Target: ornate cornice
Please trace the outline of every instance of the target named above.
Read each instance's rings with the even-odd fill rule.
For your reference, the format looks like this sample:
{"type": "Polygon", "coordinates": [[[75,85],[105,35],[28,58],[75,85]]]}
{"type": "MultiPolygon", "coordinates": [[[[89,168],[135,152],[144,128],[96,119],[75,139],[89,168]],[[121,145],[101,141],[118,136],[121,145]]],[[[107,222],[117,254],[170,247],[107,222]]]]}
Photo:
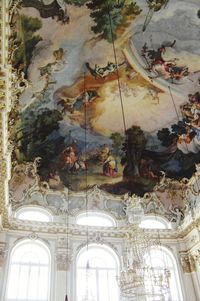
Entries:
{"type": "MultiPolygon", "coordinates": [[[[9,233],[22,232],[20,233],[35,232],[40,233],[46,235],[53,235],[51,236],[60,235],[66,235],[68,234],[72,237],[87,237],[87,234],[95,240],[100,237],[102,239],[107,238],[118,239],[122,239],[126,236],[127,232],[134,231],[131,225],[127,225],[115,227],[89,227],[80,225],[72,224],[68,226],[66,224],[53,222],[53,223],[29,221],[22,221],[15,219],[11,219],[9,233]],[[96,236],[98,232],[98,237],[96,236]]],[[[200,219],[195,221],[186,228],[184,229],[179,228],[177,229],[148,229],[150,230],[144,229],[151,239],[157,239],[173,241],[179,242],[179,243],[188,241],[188,236],[194,229],[198,229],[200,224],[200,219]]]]}
{"type": "MultiPolygon", "coordinates": [[[[88,235],[94,240],[98,240],[99,236],[102,239],[107,238],[111,238],[122,239],[127,236],[127,232],[131,232],[134,231],[133,227],[129,225],[120,227],[95,227],[91,226],[89,227],[81,225],[77,225],[75,224],[68,226],[65,224],[57,223],[53,223],[24,221],[20,221],[16,219],[12,219],[10,222],[10,227],[9,231],[11,232],[15,231],[28,232],[34,232],[47,234],[54,235],[65,235],[69,234],[70,236],[79,237],[85,237],[88,235]],[[98,237],[97,235],[98,232],[98,237]]],[[[174,230],[166,230],[168,229],[162,230],[152,229],[150,230],[145,230],[151,238],[156,238],[160,237],[163,239],[175,239],[179,238],[179,233],[174,230]]]]}

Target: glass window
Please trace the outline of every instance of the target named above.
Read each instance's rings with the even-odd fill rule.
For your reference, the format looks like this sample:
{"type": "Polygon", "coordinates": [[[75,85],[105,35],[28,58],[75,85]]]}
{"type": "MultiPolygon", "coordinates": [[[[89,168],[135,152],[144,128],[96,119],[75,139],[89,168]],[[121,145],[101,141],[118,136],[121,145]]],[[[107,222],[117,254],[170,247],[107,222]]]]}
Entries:
{"type": "Polygon", "coordinates": [[[163,283],[162,289],[154,284],[148,282],[146,286],[147,291],[152,291],[155,295],[154,297],[149,297],[147,301],[161,301],[160,297],[161,295],[164,301],[172,300],[170,301],[181,301],[183,300],[180,282],[177,266],[175,259],[172,253],[167,249],[163,247],[152,247],[146,257],[146,266],[152,267],[154,270],[154,275],[162,275],[167,272],[168,277],[169,276],[167,285],[163,283]]]}
{"type": "Polygon", "coordinates": [[[26,240],[16,245],[11,253],[10,260],[6,293],[6,301],[49,301],[50,263],[50,253],[47,247],[43,243],[39,242],[26,240]]]}
{"type": "Polygon", "coordinates": [[[144,217],[140,224],[141,229],[142,228],[149,229],[167,229],[171,228],[169,226],[169,222],[164,219],[164,218],[156,216],[147,216],[145,217],[144,217]]]}
{"type": "Polygon", "coordinates": [[[116,255],[112,249],[106,246],[101,246],[94,244],[86,248],[86,247],[82,249],[77,258],[77,275],[76,300],[79,301],[119,301],[119,290],[117,282],[116,277],[118,273],[118,259],[116,255]]]}
{"type": "Polygon", "coordinates": [[[30,207],[25,207],[27,208],[22,208],[17,211],[16,214],[16,218],[20,219],[21,220],[37,221],[46,222],[50,222],[52,221],[52,217],[50,213],[46,210],[42,208],[30,207]]]}
{"type": "Polygon", "coordinates": [[[97,226],[108,227],[112,227],[116,226],[116,222],[115,221],[112,217],[107,214],[95,212],[86,212],[78,215],[76,219],[76,223],[79,225],[97,226]]]}

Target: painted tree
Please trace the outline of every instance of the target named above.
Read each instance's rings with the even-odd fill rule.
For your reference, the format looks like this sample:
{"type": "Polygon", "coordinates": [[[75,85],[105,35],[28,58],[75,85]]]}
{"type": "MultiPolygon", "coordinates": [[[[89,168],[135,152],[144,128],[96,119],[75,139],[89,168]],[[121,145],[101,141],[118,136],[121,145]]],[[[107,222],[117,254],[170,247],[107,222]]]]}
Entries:
{"type": "Polygon", "coordinates": [[[173,144],[175,139],[177,139],[180,135],[185,134],[186,134],[187,130],[186,131],[186,126],[187,126],[185,122],[187,120],[181,120],[183,121],[179,121],[177,124],[173,124],[171,127],[171,129],[167,128],[164,128],[158,131],[157,134],[158,139],[160,140],[163,146],[168,147],[172,144],[173,144]]]}
{"type": "Polygon", "coordinates": [[[41,28],[42,27],[42,23],[38,18],[34,18],[23,15],[20,15],[17,20],[16,24],[17,30],[17,38],[19,45],[19,46],[14,54],[13,65],[14,67],[19,69],[23,71],[24,72],[26,77],[27,77],[28,68],[30,64],[32,56],[34,49],[38,42],[42,40],[42,39],[39,35],[35,35],[35,32],[41,28]]]}
{"type": "Polygon", "coordinates": [[[124,140],[123,136],[120,133],[116,132],[114,133],[112,133],[110,137],[110,139],[111,139],[113,143],[112,144],[113,149],[113,153],[118,156],[120,153],[120,149],[121,151],[122,144],[124,140]]]}
{"type": "Polygon", "coordinates": [[[123,151],[125,152],[125,156],[121,159],[121,164],[125,166],[124,169],[124,176],[126,177],[139,176],[139,165],[142,154],[143,151],[147,142],[144,133],[139,126],[133,126],[127,130],[126,131],[126,137],[125,142],[123,146],[123,151]]]}
{"type": "Polygon", "coordinates": [[[85,4],[88,0],[63,0],[68,4],[77,6],[81,6],[85,4]]]}
{"type": "Polygon", "coordinates": [[[117,37],[116,32],[117,28],[126,20],[126,14],[130,7],[132,13],[136,15],[140,13],[141,11],[136,3],[131,3],[130,4],[128,0],[91,0],[87,5],[91,12],[90,16],[91,16],[95,23],[95,25],[91,27],[92,31],[96,34],[99,34],[101,38],[108,40],[110,42],[117,37]]]}
{"type": "Polygon", "coordinates": [[[54,157],[58,153],[61,146],[64,140],[64,138],[57,135],[52,136],[53,132],[56,133],[59,128],[59,123],[62,119],[62,116],[60,112],[56,110],[43,109],[42,111],[36,112],[32,110],[26,112],[21,116],[20,121],[17,125],[15,132],[14,142],[16,146],[17,154],[16,152],[18,162],[22,160],[29,161],[33,160],[34,158],[38,156],[49,160],[54,157]]]}
{"type": "Polygon", "coordinates": [[[162,145],[163,146],[168,147],[172,144],[174,140],[177,136],[176,134],[169,132],[171,131],[167,128],[162,128],[164,129],[159,130],[157,134],[158,139],[161,141],[162,145]]]}

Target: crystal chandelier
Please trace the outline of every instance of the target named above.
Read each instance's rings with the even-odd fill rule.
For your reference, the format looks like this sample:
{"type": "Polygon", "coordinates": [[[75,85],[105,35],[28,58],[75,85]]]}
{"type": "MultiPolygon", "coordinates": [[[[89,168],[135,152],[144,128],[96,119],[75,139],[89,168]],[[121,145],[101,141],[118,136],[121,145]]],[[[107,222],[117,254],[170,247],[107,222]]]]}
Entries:
{"type": "Polygon", "coordinates": [[[125,202],[126,206],[125,212],[130,225],[127,231],[124,251],[121,260],[121,268],[120,275],[117,280],[121,291],[121,294],[131,300],[152,301],[165,301],[165,295],[167,294],[169,287],[169,280],[170,274],[168,270],[161,268],[157,269],[146,263],[145,257],[148,256],[148,250],[153,246],[157,245],[157,241],[152,241],[144,230],[139,227],[139,225],[144,215],[144,211],[142,207],[141,199],[134,195],[133,197],[128,197],[125,202]]]}

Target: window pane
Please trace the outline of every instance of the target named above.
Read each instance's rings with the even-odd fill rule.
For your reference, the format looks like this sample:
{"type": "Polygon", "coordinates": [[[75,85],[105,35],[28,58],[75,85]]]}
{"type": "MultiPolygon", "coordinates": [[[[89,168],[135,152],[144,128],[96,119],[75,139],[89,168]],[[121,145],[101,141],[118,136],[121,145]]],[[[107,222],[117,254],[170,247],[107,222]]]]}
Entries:
{"type": "MultiPolygon", "coordinates": [[[[98,288],[97,277],[96,270],[90,270],[87,272],[88,274],[88,277],[87,275],[86,273],[86,287],[88,286],[88,299],[87,297],[86,301],[93,301],[97,300],[98,292],[98,288]],[[88,278],[88,280],[87,281],[87,276],[88,278]]],[[[86,291],[87,293],[87,290],[86,291]]]]}
{"type": "Polygon", "coordinates": [[[27,299],[28,301],[27,296],[28,289],[29,275],[29,266],[21,266],[20,269],[19,280],[20,278],[18,289],[18,293],[17,295],[18,299],[22,299],[26,300],[27,299]]]}
{"type": "Polygon", "coordinates": [[[19,272],[20,266],[18,265],[13,265],[10,270],[10,276],[8,290],[8,299],[13,299],[17,295],[18,289],[19,276],[19,272]]]}
{"type": "Polygon", "coordinates": [[[167,229],[166,223],[165,225],[163,222],[157,220],[151,219],[145,219],[147,220],[143,220],[140,224],[141,229],[142,228],[151,229],[167,229]]]}
{"type": "Polygon", "coordinates": [[[47,256],[47,252],[45,249],[41,248],[41,246],[31,242],[24,245],[23,244],[23,248],[17,248],[13,254],[12,257],[12,262],[15,263],[13,262],[19,263],[17,262],[30,263],[37,263],[41,262],[47,264],[49,263],[49,256],[47,256]]]}
{"type": "Polygon", "coordinates": [[[35,252],[26,252],[21,258],[21,262],[26,263],[39,264],[39,257],[37,256],[38,254],[33,253],[35,252]]]}
{"type": "Polygon", "coordinates": [[[98,283],[99,291],[101,292],[100,297],[100,301],[109,300],[110,295],[109,293],[110,289],[109,291],[109,285],[111,285],[111,283],[109,283],[109,279],[108,274],[109,272],[105,270],[99,270],[98,273],[98,283]]]}
{"type": "Polygon", "coordinates": [[[17,218],[23,220],[37,221],[46,222],[50,222],[51,220],[50,216],[48,214],[44,213],[39,210],[25,210],[24,208],[24,211],[17,214],[17,218]]]}
{"type": "Polygon", "coordinates": [[[78,264],[77,262],[78,267],[83,267],[85,268],[89,260],[90,267],[99,267],[116,268],[116,261],[112,254],[103,248],[95,247],[91,247],[83,253],[81,255],[78,259],[78,264]]]}
{"type": "Polygon", "coordinates": [[[97,285],[96,272],[97,271],[93,270],[86,271],[86,269],[78,269],[77,274],[77,301],[93,301],[97,300],[97,285]]]}
{"type": "Polygon", "coordinates": [[[90,212],[86,213],[83,213],[79,215],[78,214],[77,221],[76,219],[77,224],[82,225],[94,226],[111,227],[116,226],[116,224],[114,220],[111,216],[101,213],[95,212],[90,212]]]}
{"type": "Polygon", "coordinates": [[[19,243],[19,245],[15,247],[10,259],[10,265],[8,279],[6,298],[7,301],[23,300],[26,301],[32,300],[37,301],[48,301],[49,284],[50,260],[50,255],[46,247],[40,243],[36,242],[28,241],[27,242],[19,243]]]}
{"type": "Polygon", "coordinates": [[[149,253],[149,258],[150,264],[154,267],[166,267],[170,268],[173,267],[173,263],[172,259],[168,256],[168,254],[158,247],[158,249],[152,248],[149,253]]]}
{"type": "Polygon", "coordinates": [[[119,299],[119,291],[116,279],[118,268],[118,264],[114,255],[105,247],[94,246],[90,246],[88,249],[84,249],[78,257],[77,264],[77,301],[109,301],[113,300],[118,301],[119,299]],[[87,268],[89,262],[89,268],[87,268]]]}
{"type": "Polygon", "coordinates": [[[37,300],[37,293],[38,279],[39,267],[37,266],[32,266],[30,270],[29,284],[28,297],[29,300],[33,299],[37,300]]]}
{"type": "Polygon", "coordinates": [[[170,279],[169,283],[170,281],[170,285],[171,299],[174,301],[179,301],[180,299],[178,287],[177,279],[175,275],[174,271],[171,271],[171,275],[170,279]]]}
{"type": "Polygon", "coordinates": [[[49,273],[49,269],[46,267],[44,267],[40,269],[40,274],[38,278],[38,284],[39,282],[38,289],[38,299],[41,300],[48,300],[48,283],[49,273]]]}
{"type": "MultiPolygon", "coordinates": [[[[176,263],[172,256],[170,255],[168,251],[161,247],[157,247],[159,248],[151,248],[146,256],[146,265],[154,268],[154,275],[159,275],[163,274],[165,269],[167,269],[170,273],[170,277],[168,278],[169,282],[169,287],[166,282],[165,282],[164,286],[160,287],[159,284],[156,288],[156,286],[153,282],[149,281],[148,274],[147,276],[146,285],[145,283],[146,290],[153,293],[154,294],[160,294],[164,295],[163,301],[169,301],[167,300],[176,301],[182,301],[182,295],[180,282],[178,273],[176,263]]],[[[157,301],[156,297],[160,301],[159,297],[153,296],[148,299],[148,301],[157,301]]]]}
{"type": "Polygon", "coordinates": [[[117,282],[117,276],[116,278],[117,274],[116,271],[110,271],[108,277],[110,285],[109,294],[109,301],[116,300],[120,299],[119,298],[119,288],[117,282]]]}

